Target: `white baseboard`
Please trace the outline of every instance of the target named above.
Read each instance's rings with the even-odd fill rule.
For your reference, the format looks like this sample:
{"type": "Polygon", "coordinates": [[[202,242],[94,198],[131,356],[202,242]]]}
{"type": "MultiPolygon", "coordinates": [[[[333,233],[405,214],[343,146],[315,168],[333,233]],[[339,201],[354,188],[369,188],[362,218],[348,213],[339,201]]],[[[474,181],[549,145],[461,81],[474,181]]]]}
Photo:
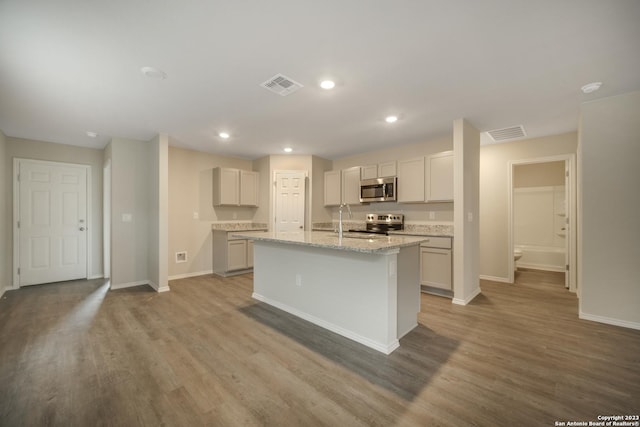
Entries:
{"type": "Polygon", "coordinates": [[[116,284],[111,283],[110,289],[113,290],[128,288],[143,285],[150,285],[151,282],[147,280],[141,280],[143,281],[130,282],[126,283],[116,284]]]}
{"type": "Polygon", "coordinates": [[[468,297],[464,299],[457,298],[453,297],[452,302],[453,304],[462,305],[466,305],[470,303],[475,297],[481,293],[481,289],[479,286],[476,290],[471,293],[468,297]]]}
{"type": "Polygon", "coordinates": [[[512,284],[512,282],[510,282],[508,278],[493,276],[483,275],[479,275],[479,277],[481,280],[485,280],[499,282],[505,283],[512,284]]]}
{"type": "Polygon", "coordinates": [[[319,326],[324,328],[330,331],[388,355],[389,354],[399,347],[399,342],[397,339],[388,345],[377,342],[336,325],[294,308],[276,301],[270,299],[254,292],[251,296],[255,299],[263,302],[319,326]]]}
{"type": "Polygon", "coordinates": [[[170,276],[169,276],[168,280],[174,280],[193,277],[205,275],[209,275],[213,274],[213,270],[205,270],[207,271],[193,272],[187,273],[170,276]]]}
{"type": "Polygon", "coordinates": [[[170,291],[168,284],[161,287],[156,284],[156,283],[152,281],[148,281],[149,286],[151,286],[155,291],[159,293],[164,292],[170,291]]]}
{"type": "Polygon", "coordinates": [[[0,285],[0,298],[2,297],[5,292],[8,288],[4,286],[0,285]]]}
{"type": "Polygon", "coordinates": [[[586,313],[579,311],[579,318],[584,320],[588,320],[611,325],[623,327],[633,329],[640,330],[640,323],[627,321],[608,317],[595,315],[586,313]]]}
{"type": "Polygon", "coordinates": [[[87,277],[87,280],[99,279],[104,278],[104,275],[102,274],[96,274],[87,277]]]}
{"type": "Polygon", "coordinates": [[[558,266],[545,264],[525,263],[518,261],[517,266],[519,268],[525,268],[529,269],[546,271],[559,272],[565,272],[565,266],[558,266]]]}

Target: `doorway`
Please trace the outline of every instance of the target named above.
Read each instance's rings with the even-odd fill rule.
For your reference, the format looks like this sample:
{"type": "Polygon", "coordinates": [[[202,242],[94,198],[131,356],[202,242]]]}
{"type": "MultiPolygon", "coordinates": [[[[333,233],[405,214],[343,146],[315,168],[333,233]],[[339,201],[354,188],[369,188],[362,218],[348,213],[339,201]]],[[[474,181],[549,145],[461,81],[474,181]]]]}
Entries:
{"type": "Polygon", "coordinates": [[[283,232],[304,231],[305,227],[306,187],[306,183],[307,171],[275,171],[274,175],[275,177],[274,226],[275,232],[283,232]]]}
{"type": "Polygon", "coordinates": [[[14,159],[14,288],[32,285],[87,278],[90,260],[90,213],[91,187],[90,182],[91,166],[25,159],[14,159]]]}
{"type": "Polygon", "coordinates": [[[509,282],[514,283],[516,263],[528,268],[565,273],[565,287],[576,293],[576,204],[575,155],[571,154],[509,162],[509,213],[508,217],[509,239],[509,282]]]}

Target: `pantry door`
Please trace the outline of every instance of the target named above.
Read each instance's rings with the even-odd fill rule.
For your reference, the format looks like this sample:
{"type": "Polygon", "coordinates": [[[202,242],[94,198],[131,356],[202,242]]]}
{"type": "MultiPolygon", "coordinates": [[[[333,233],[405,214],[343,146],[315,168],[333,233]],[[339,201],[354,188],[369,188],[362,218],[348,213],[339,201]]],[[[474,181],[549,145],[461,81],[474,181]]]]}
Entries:
{"type": "Polygon", "coordinates": [[[17,245],[13,252],[17,255],[16,272],[18,285],[22,286],[87,278],[88,214],[87,195],[89,166],[20,159],[16,159],[15,189],[18,199],[15,208],[16,223],[14,227],[17,245]]]}
{"type": "Polygon", "coordinates": [[[275,221],[275,231],[280,232],[304,231],[305,203],[306,171],[275,171],[275,211],[274,215],[275,221]]]}

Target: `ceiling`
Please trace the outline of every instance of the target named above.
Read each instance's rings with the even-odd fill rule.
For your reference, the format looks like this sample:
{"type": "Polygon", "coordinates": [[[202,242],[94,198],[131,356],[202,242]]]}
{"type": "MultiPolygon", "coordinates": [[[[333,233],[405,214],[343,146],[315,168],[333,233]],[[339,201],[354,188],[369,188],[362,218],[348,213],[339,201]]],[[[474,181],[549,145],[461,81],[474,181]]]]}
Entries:
{"type": "Polygon", "coordinates": [[[100,1],[72,0],[0,0],[0,128],[7,136],[102,148],[114,137],[149,140],[159,133],[169,133],[172,146],[252,159],[293,147],[293,154],[313,154],[333,159],[392,146],[451,136],[453,119],[465,118],[481,131],[522,125],[530,138],[577,130],[579,103],[640,89],[640,1],[636,0],[421,0],[315,0],[242,1],[238,0],[122,0],[100,1]],[[287,97],[274,94],[259,85],[279,72],[305,86],[287,97]],[[149,79],[139,70],[147,65],[166,72],[166,79],[149,79]],[[592,81],[603,81],[602,89],[585,95],[579,88],[592,81]],[[324,78],[333,78],[338,86],[329,92],[317,85],[324,78]],[[400,115],[397,123],[387,124],[383,118],[390,114],[400,115]],[[225,141],[217,135],[224,130],[232,136],[225,141]],[[99,133],[98,138],[87,137],[87,130],[99,133]]]}

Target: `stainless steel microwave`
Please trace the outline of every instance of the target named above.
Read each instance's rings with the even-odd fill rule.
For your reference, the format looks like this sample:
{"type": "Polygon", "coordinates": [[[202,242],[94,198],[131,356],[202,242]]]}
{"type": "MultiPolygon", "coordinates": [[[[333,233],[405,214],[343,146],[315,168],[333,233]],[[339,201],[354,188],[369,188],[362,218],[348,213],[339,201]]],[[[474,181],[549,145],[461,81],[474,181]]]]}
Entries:
{"type": "Polygon", "coordinates": [[[360,202],[372,202],[395,201],[397,200],[397,177],[388,177],[386,178],[380,178],[361,180],[360,187],[360,202]]]}

